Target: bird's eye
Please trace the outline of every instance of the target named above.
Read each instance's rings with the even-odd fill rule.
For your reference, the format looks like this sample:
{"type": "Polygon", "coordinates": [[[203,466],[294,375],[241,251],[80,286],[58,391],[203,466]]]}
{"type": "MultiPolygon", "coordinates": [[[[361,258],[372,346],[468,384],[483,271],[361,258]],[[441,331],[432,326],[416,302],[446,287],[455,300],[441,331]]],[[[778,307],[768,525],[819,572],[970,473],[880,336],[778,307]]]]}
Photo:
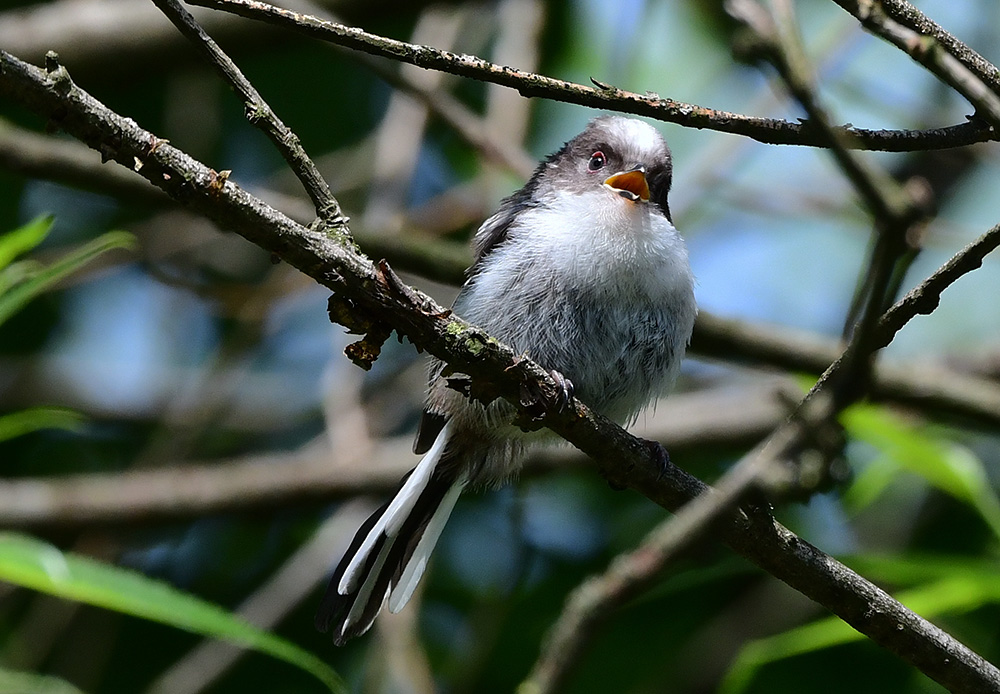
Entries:
{"type": "Polygon", "coordinates": [[[591,156],[588,166],[588,171],[597,171],[603,168],[606,163],[606,158],[603,152],[599,151],[595,151],[591,156]]]}

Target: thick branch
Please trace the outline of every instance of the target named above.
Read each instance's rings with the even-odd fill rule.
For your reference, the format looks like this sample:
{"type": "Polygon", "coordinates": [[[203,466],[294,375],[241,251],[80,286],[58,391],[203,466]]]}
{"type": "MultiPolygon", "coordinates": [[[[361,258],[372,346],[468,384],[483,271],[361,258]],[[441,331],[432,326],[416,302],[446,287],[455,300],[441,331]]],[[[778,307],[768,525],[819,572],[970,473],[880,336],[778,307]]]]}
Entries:
{"type": "MultiPolygon", "coordinates": [[[[92,150],[76,142],[38,134],[0,120],[0,167],[36,178],[51,180],[149,205],[174,205],[172,200],[134,171],[104,166],[92,150]]],[[[819,375],[842,353],[842,346],[833,340],[810,334],[797,333],[781,326],[749,323],[700,311],[690,351],[696,355],[732,362],[767,365],[819,375]]],[[[1000,428],[1000,386],[990,380],[937,364],[897,364],[889,362],[877,365],[870,393],[871,398],[910,406],[935,416],[947,415],[967,418],[982,425],[1000,428]]],[[[371,255],[387,258],[394,267],[443,283],[460,284],[471,257],[463,244],[403,235],[391,237],[352,227],[352,237],[371,255]]],[[[313,213],[307,201],[260,189],[257,196],[295,220],[305,224],[313,213]]],[[[961,264],[973,270],[1000,240],[1000,235],[991,232],[947,263],[945,269],[961,264]]],[[[935,307],[940,290],[929,296],[926,285],[919,295],[912,295],[904,302],[922,304],[918,312],[928,313],[935,307]]],[[[959,277],[953,269],[946,275],[937,274],[935,284],[946,286],[959,277]]],[[[899,325],[906,321],[892,319],[899,325]]]]}
{"type": "MultiPolygon", "coordinates": [[[[615,485],[635,489],[671,511],[705,491],[705,484],[675,466],[664,466],[648,445],[576,401],[560,409],[556,385],[544,370],[438,306],[431,299],[402,285],[385,264],[374,265],[351,250],[342,240],[298,225],[182,152],[154,137],[129,119],[117,115],[74,85],[65,70],[52,61],[45,72],[0,51],[0,96],[16,101],[125,166],[133,167],[137,160],[144,163],[139,172],[174,198],[273,253],[336,292],[335,313],[355,327],[367,322],[387,325],[472,378],[481,391],[502,396],[597,460],[602,473],[615,485]]],[[[906,609],[879,588],[776,523],[771,517],[753,518],[740,515],[720,529],[721,538],[739,553],[840,616],[845,621],[946,686],[957,691],[1000,691],[1000,671],[943,631],[906,609]]]]}
{"type": "MultiPolygon", "coordinates": [[[[807,124],[749,116],[708,108],[647,94],[642,95],[605,85],[590,87],[494,64],[479,58],[412,44],[364,32],[360,29],[339,24],[253,0],[189,0],[189,4],[211,7],[296,30],[319,39],[371,54],[509,87],[528,97],[542,97],[589,107],[630,113],[696,128],[702,128],[746,136],[763,143],[826,147],[826,139],[807,124]]],[[[906,151],[954,147],[998,139],[997,133],[988,125],[972,122],[944,128],[918,131],[865,130],[843,125],[839,130],[850,136],[851,147],[885,151],[906,151]]]]}

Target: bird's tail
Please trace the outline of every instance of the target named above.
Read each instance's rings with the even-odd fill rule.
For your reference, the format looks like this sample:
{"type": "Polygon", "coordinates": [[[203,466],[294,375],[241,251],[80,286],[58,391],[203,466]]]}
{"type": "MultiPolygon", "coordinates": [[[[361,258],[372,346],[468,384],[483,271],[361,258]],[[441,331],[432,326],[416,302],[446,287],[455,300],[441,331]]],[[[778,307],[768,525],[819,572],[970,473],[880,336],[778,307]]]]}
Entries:
{"type": "Polygon", "coordinates": [[[398,612],[410,598],[423,573],[430,555],[465,483],[464,477],[456,478],[454,472],[442,470],[441,462],[447,449],[450,428],[446,424],[431,447],[417,465],[403,480],[394,498],[371,515],[360,528],[350,546],[334,572],[316,617],[316,627],[324,632],[332,629],[335,644],[340,645],[368,630],[387,599],[390,611],[398,612]]]}

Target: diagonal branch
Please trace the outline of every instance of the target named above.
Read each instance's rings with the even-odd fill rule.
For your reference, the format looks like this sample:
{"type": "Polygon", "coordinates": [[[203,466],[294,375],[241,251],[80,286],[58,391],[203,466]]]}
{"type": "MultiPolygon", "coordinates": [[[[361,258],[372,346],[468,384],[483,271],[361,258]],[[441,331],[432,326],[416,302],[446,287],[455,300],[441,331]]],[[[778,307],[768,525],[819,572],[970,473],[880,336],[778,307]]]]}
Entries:
{"type": "Polygon", "coordinates": [[[327,183],[305,151],[295,133],[285,125],[233,62],[210,37],[178,0],[152,0],[175,25],[183,35],[191,41],[222,77],[244,101],[245,113],[250,123],[262,129],[276,147],[297,177],[314,203],[318,217],[333,227],[344,227],[347,221],[342,212],[327,183]]]}
{"type": "Polygon", "coordinates": [[[997,68],[959,42],[935,25],[931,26],[926,22],[918,22],[916,15],[909,14],[916,28],[905,26],[894,19],[893,14],[897,16],[908,14],[909,3],[897,0],[891,4],[893,10],[883,7],[883,3],[869,0],[834,0],[838,5],[857,18],[867,30],[894,45],[962,95],[976,107],[976,114],[990,123],[994,129],[1000,127],[1000,96],[997,92],[997,68]],[[969,65],[990,78],[987,83],[969,65]],[[920,33],[925,28],[935,33],[931,34],[920,33]],[[967,62],[961,60],[952,52],[961,54],[967,62]]]}
{"type": "Polygon", "coordinates": [[[881,317],[874,336],[879,346],[883,347],[888,345],[903,326],[917,315],[929,315],[938,307],[942,292],[962,276],[981,267],[986,256],[1000,246],[1000,223],[967,245],[925,280],[915,287],[881,317]]]}
{"type": "Polygon", "coordinates": [[[901,24],[925,36],[931,37],[991,88],[996,93],[1000,94],[1000,70],[984,57],[941,27],[906,0],[881,0],[881,9],[889,16],[901,24]]]}
{"type": "MultiPolygon", "coordinates": [[[[0,121],[0,168],[37,178],[56,181],[156,207],[175,203],[134,171],[104,166],[94,152],[78,142],[43,135],[0,121]]],[[[689,351],[693,354],[734,363],[760,364],[819,375],[838,357],[842,351],[835,341],[808,334],[799,334],[781,326],[749,323],[700,311],[689,351]]],[[[936,417],[947,412],[990,427],[1000,426],[1000,388],[991,381],[941,365],[880,364],[875,371],[870,397],[909,406],[936,417]]],[[[464,244],[403,236],[391,238],[353,228],[352,237],[371,255],[387,258],[394,267],[440,282],[460,285],[471,258],[464,244]]],[[[960,252],[932,276],[934,283],[926,283],[909,294],[907,299],[882,320],[887,322],[881,330],[889,330],[889,320],[894,324],[893,333],[914,314],[897,313],[907,306],[919,313],[930,313],[936,307],[941,291],[963,274],[979,266],[985,256],[1000,243],[1000,229],[992,229],[960,252]]],[[[305,224],[313,213],[306,202],[267,190],[256,190],[259,197],[292,218],[305,224]]]]}
{"type": "MultiPolygon", "coordinates": [[[[269,251],[336,292],[331,311],[352,328],[388,326],[468,376],[485,392],[504,397],[539,424],[550,428],[596,460],[602,474],[615,485],[632,488],[672,511],[705,491],[707,485],[675,466],[665,465],[649,446],[576,400],[560,409],[556,385],[543,369],[437,305],[429,297],[402,285],[384,262],[375,265],[352,250],[344,239],[296,224],[207,167],[108,108],[75,85],[53,55],[43,71],[0,51],[0,97],[15,101],[129,168],[141,161],[140,173],[175,199],[269,251]]],[[[884,591],[784,528],[767,514],[748,516],[739,512],[718,531],[722,540],[740,554],[825,607],[884,647],[954,691],[1000,691],[1000,671],[942,630],[902,606],[884,591]]]]}
{"type": "MultiPolygon", "coordinates": [[[[818,100],[789,2],[774,0],[771,14],[753,0],[728,0],[727,11],[753,31],[761,54],[772,64],[819,131],[827,137],[832,154],[860,194],[874,218],[878,240],[865,272],[871,279],[869,296],[849,344],[784,424],[777,428],[765,443],[741,459],[710,488],[656,527],[635,550],[617,557],[603,574],[590,578],[573,590],[544,644],[538,659],[521,691],[544,694],[562,691],[599,625],[630,600],[656,585],[666,568],[694,546],[758,490],[773,493],[815,488],[815,481],[827,478],[832,460],[843,443],[834,419],[844,408],[863,397],[872,385],[875,353],[884,345],[877,333],[883,308],[898,292],[896,265],[907,263],[907,239],[915,236],[914,227],[925,224],[925,210],[888,174],[845,147],[842,139],[831,129],[825,108],[818,100]]],[[[752,506],[745,513],[759,514],[752,506]]]]}
{"type": "MultiPolygon", "coordinates": [[[[254,0],[189,0],[189,4],[215,8],[292,29],[313,37],[370,54],[509,87],[528,97],[542,97],[589,107],[630,113],[690,127],[702,128],[746,136],[763,143],[826,147],[826,139],[807,124],[749,116],[707,108],[649,94],[642,95],[598,83],[591,87],[495,64],[474,56],[457,54],[427,46],[416,45],[368,33],[360,29],[324,20],[254,0]]],[[[849,135],[852,147],[885,151],[907,151],[956,147],[1000,138],[991,126],[980,122],[971,122],[949,127],[919,131],[897,130],[893,131],[857,129],[852,126],[841,126],[839,130],[849,135]]]]}

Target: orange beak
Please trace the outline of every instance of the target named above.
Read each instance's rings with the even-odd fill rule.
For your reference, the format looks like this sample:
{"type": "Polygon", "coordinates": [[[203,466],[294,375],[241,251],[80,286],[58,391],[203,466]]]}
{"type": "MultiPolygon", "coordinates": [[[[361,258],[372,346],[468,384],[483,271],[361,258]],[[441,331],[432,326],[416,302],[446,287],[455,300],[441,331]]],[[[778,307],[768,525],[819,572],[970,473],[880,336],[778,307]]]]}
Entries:
{"type": "Polygon", "coordinates": [[[639,166],[629,171],[617,173],[606,179],[604,184],[620,195],[634,202],[648,202],[650,195],[648,186],[643,167],[639,166]]]}

